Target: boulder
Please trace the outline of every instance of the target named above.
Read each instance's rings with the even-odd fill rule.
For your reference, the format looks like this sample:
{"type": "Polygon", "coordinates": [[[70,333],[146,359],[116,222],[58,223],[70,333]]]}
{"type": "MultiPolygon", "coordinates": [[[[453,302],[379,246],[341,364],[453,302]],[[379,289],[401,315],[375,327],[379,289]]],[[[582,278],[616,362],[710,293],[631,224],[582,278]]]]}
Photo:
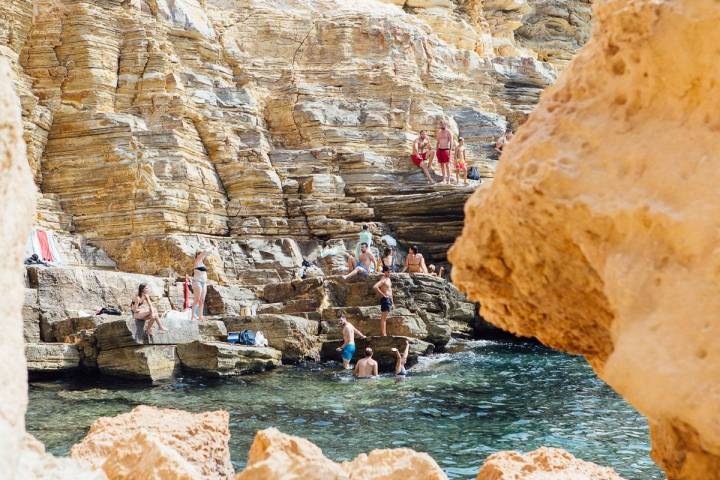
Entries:
{"type": "Polygon", "coordinates": [[[547,479],[558,480],[623,480],[612,468],[604,467],[578,459],[564,449],[543,447],[525,454],[513,451],[503,451],[492,454],[486,459],[475,480],[543,480],[547,479]]]}
{"type": "Polygon", "coordinates": [[[222,320],[207,319],[202,322],[198,322],[199,333],[200,335],[200,340],[205,341],[225,341],[227,338],[227,330],[222,320]]]}
{"type": "Polygon", "coordinates": [[[262,299],[269,303],[280,303],[283,305],[281,313],[286,313],[290,314],[294,313],[314,311],[318,310],[328,302],[323,278],[310,278],[301,280],[294,280],[290,282],[276,283],[272,283],[265,286],[261,295],[262,299]]]}
{"type": "Polygon", "coordinates": [[[212,284],[208,286],[205,302],[205,307],[207,315],[241,315],[244,309],[257,302],[257,298],[253,290],[243,287],[233,285],[231,286],[225,286],[212,284]]]}
{"type": "Polygon", "coordinates": [[[63,343],[29,343],[25,345],[25,354],[27,362],[27,368],[30,373],[42,373],[63,372],[75,369],[80,366],[80,355],[76,345],[63,343]]]}
{"type": "Polygon", "coordinates": [[[172,345],[192,342],[200,339],[198,321],[191,321],[186,318],[173,318],[164,319],[163,324],[169,332],[160,332],[157,328],[157,323],[153,326],[151,334],[147,335],[143,332],[145,321],[128,318],[113,321],[99,325],[95,331],[98,347],[100,351],[130,346],[147,345],[172,345]]]}
{"type": "MultiPolygon", "coordinates": [[[[356,351],[353,359],[357,360],[363,357],[365,348],[369,346],[374,352],[373,357],[378,363],[379,372],[390,372],[394,371],[396,358],[391,349],[396,348],[401,351],[404,349],[406,339],[410,343],[410,347],[408,357],[406,364],[406,368],[410,368],[417,363],[420,356],[424,356],[432,354],[434,350],[434,346],[427,342],[412,338],[396,336],[374,336],[366,339],[356,338],[356,351]]],[[[331,340],[323,343],[321,353],[322,360],[332,360],[341,361],[341,354],[336,349],[342,344],[342,340],[331,340]]]]}
{"type": "Polygon", "coordinates": [[[176,347],[172,345],[147,345],[145,346],[134,346],[100,351],[97,357],[97,363],[99,370],[102,374],[137,380],[154,382],[171,379],[179,371],[180,363],[176,354],[176,347]]]}
{"type": "Polygon", "coordinates": [[[296,479],[331,480],[443,480],[447,478],[438,465],[430,456],[424,453],[419,453],[407,448],[375,450],[368,454],[361,454],[351,461],[338,464],[325,457],[320,448],[305,439],[284,434],[273,428],[257,432],[249,453],[247,467],[237,475],[236,480],[273,480],[296,479]]]}
{"type": "Polygon", "coordinates": [[[319,330],[319,322],[300,317],[288,315],[279,315],[261,314],[254,316],[230,317],[222,319],[228,331],[239,331],[246,330],[261,331],[268,341],[269,346],[282,351],[283,362],[297,362],[307,359],[319,360],[320,343],[318,338],[319,330]]]}
{"type": "Polygon", "coordinates": [[[195,373],[199,373],[204,375],[221,377],[226,376],[233,376],[259,372],[278,367],[281,363],[281,352],[272,348],[237,345],[221,342],[205,342],[198,341],[177,346],[177,353],[183,368],[195,373]]]}
{"type": "Polygon", "coordinates": [[[15,476],[5,478],[11,478],[27,480],[69,480],[107,480],[108,478],[100,468],[90,466],[82,462],[66,457],[57,457],[46,452],[44,445],[30,434],[26,433],[23,440],[19,456],[16,460],[17,472],[15,476]]]}
{"type": "Polygon", "coordinates": [[[104,323],[118,321],[121,317],[109,315],[93,315],[89,316],[74,317],[56,321],[50,324],[50,341],[63,342],[66,338],[83,330],[93,330],[98,326],[104,323]]]}
{"type": "MultiPolygon", "coordinates": [[[[322,311],[323,327],[323,333],[336,337],[341,336],[341,329],[337,320],[342,314],[364,334],[369,336],[380,335],[380,305],[374,306],[350,307],[341,307],[327,308],[322,311]]],[[[392,309],[388,317],[386,326],[388,335],[404,336],[425,339],[428,335],[428,331],[424,321],[420,317],[404,307],[392,309]]]]}
{"type": "Polygon", "coordinates": [[[178,410],[163,409],[147,406],[138,406],[130,412],[113,417],[101,417],[94,422],[85,438],[71,449],[70,455],[74,459],[96,468],[102,467],[110,478],[176,478],[174,474],[183,475],[197,473],[192,478],[230,479],[234,473],[229,451],[229,414],[224,411],[207,412],[195,414],[178,410]],[[168,471],[168,476],[155,476],[150,472],[168,471]],[[136,445],[144,445],[147,449],[138,449],[136,445]]]}

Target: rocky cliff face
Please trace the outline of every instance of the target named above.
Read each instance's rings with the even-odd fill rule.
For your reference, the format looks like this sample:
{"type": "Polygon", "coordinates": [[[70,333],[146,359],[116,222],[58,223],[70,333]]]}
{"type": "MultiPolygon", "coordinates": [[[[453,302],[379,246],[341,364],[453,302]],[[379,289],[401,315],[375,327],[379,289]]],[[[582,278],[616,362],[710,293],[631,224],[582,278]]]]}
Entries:
{"type": "MultiPolygon", "coordinates": [[[[412,140],[420,129],[431,129],[439,118],[447,119],[453,131],[465,137],[470,155],[487,177],[493,175],[495,160],[492,144],[508,123],[516,124],[531,110],[539,95],[586,37],[589,29],[589,3],[573,1],[545,2],[397,1],[133,0],[129,1],[9,0],[0,5],[0,53],[14,64],[16,89],[21,97],[28,157],[39,191],[39,222],[61,232],[77,232],[105,249],[123,270],[156,274],[167,268],[183,271],[199,237],[223,237],[218,250],[237,250],[235,263],[251,263],[259,249],[232,247],[248,236],[288,237],[298,241],[348,237],[359,230],[358,222],[375,221],[378,233],[387,231],[421,245],[440,260],[462,224],[461,204],[471,191],[432,192],[408,158],[412,140]],[[451,208],[434,209],[436,202],[451,208]]],[[[230,281],[238,278],[230,265],[217,265],[230,281]]]]}
{"type": "Polygon", "coordinates": [[[595,34],[554,87],[544,94],[541,103],[507,150],[492,186],[478,190],[466,205],[467,222],[462,236],[453,248],[454,282],[482,304],[484,317],[503,328],[522,335],[534,336],[554,347],[585,355],[598,374],[649,418],[653,443],[653,456],[672,479],[720,479],[720,431],[717,427],[719,406],[718,330],[718,195],[715,187],[718,177],[718,62],[706,62],[720,38],[717,26],[720,10],[716,1],[606,2],[595,7],[595,34]],[[680,45],[693,45],[693,55],[678,55],[680,45]]]}

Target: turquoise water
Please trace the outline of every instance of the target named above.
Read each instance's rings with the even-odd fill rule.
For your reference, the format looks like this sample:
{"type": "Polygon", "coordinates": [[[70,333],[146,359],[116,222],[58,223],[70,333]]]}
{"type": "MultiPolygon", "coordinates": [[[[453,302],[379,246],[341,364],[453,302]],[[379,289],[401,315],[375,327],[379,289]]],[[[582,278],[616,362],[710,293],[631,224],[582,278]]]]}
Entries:
{"type": "Polygon", "coordinates": [[[243,467],[255,430],[274,426],[285,432],[305,437],[319,445],[327,456],[340,462],[372,448],[409,447],[430,453],[451,478],[464,479],[474,478],[484,458],[494,451],[510,449],[531,450],[543,445],[564,448],[580,458],[613,467],[628,480],[660,479],[664,477],[650,459],[646,421],[595,376],[582,359],[558,353],[536,345],[477,341],[469,343],[465,351],[425,358],[405,381],[386,376],[375,380],[354,380],[331,364],[291,367],[258,376],[218,381],[180,379],[174,383],[150,388],[91,380],[31,382],[27,429],[46,444],[50,452],[65,455],[85,434],[90,424],[99,416],[120,414],[142,404],[198,411],[225,409],[231,413],[232,457],[238,470],[243,467]]]}

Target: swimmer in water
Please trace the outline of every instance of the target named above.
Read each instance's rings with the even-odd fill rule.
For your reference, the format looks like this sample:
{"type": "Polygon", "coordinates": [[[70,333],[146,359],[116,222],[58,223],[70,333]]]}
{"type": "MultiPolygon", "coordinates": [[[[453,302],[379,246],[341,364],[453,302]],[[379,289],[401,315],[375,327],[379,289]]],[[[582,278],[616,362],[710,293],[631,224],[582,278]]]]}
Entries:
{"type": "Polygon", "coordinates": [[[405,365],[407,361],[409,350],[410,345],[408,340],[405,340],[405,347],[403,353],[400,353],[397,348],[392,348],[391,350],[394,354],[396,358],[395,369],[395,375],[402,376],[407,376],[407,371],[405,365]]]}
{"type": "Polygon", "coordinates": [[[368,346],[365,350],[365,357],[357,362],[353,371],[353,375],[358,378],[367,378],[374,377],[378,376],[378,365],[376,361],[372,359],[373,354],[373,350],[368,346]]]}

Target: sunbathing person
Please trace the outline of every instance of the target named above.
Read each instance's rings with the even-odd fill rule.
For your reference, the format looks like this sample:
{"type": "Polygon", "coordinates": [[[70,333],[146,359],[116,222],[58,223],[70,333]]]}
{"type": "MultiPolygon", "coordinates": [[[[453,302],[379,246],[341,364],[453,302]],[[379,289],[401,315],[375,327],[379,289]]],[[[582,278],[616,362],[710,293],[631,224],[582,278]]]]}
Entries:
{"type": "Polygon", "coordinates": [[[428,273],[428,270],[425,264],[425,260],[423,256],[419,252],[417,246],[412,246],[409,248],[409,252],[405,260],[405,264],[402,270],[402,272],[409,270],[410,273],[428,273]]]}
{"type": "Polygon", "coordinates": [[[368,276],[374,269],[376,262],[374,255],[370,252],[366,243],[362,243],[361,245],[359,258],[355,268],[349,273],[342,277],[346,280],[358,274],[365,276],[368,276]]]}
{"type": "Polygon", "coordinates": [[[383,267],[388,267],[392,273],[397,270],[397,266],[395,264],[395,258],[393,250],[389,247],[386,247],[383,252],[383,254],[378,265],[378,270],[382,271],[383,267]]]}
{"type": "Polygon", "coordinates": [[[152,302],[150,297],[151,293],[149,286],[145,284],[140,284],[138,290],[138,294],[133,300],[131,304],[131,309],[134,320],[141,320],[145,322],[144,328],[144,332],[149,335],[154,323],[157,323],[159,331],[164,332],[168,331],[161,323],[158,313],[152,302]]]}

